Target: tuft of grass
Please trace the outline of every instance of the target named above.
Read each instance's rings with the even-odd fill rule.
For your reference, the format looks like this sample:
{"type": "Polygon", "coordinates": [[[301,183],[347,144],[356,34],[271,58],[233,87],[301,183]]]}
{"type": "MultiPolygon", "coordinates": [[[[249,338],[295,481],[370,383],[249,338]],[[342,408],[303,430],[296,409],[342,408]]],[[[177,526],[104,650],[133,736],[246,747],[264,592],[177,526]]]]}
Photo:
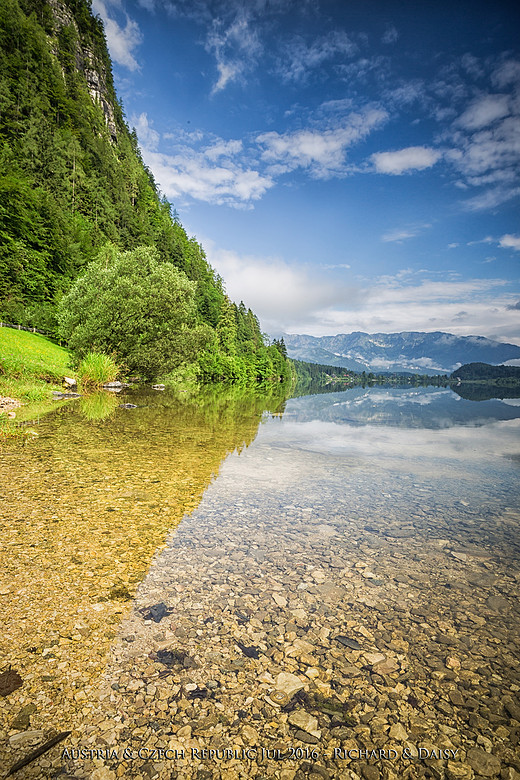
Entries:
{"type": "Polygon", "coordinates": [[[119,372],[119,368],[113,358],[102,353],[90,352],[85,357],[79,364],[77,372],[82,388],[97,388],[108,382],[115,381],[119,372]]]}

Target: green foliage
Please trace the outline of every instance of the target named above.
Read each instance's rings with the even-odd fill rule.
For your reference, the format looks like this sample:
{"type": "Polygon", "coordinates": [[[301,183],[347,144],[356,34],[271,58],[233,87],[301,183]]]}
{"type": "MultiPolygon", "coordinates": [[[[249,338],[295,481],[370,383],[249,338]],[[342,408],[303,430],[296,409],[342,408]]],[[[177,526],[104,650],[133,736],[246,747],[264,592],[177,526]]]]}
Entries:
{"type": "Polygon", "coordinates": [[[112,357],[108,355],[94,352],[90,352],[80,361],[77,371],[78,378],[83,389],[100,387],[102,385],[113,381],[117,378],[119,371],[119,367],[112,357]]]}
{"type": "Polygon", "coordinates": [[[5,0],[0,5],[0,316],[11,322],[35,325],[39,315],[32,304],[44,303],[55,309],[56,300],[109,240],[125,251],[141,245],[155,245],[161,258],[174,264],[196,283],[196,307],[201,319],[214,328],[218,322],[223,293],[221,281],[209,266],[201,247],[195,239],[189,239],[165,200],[161,199],[149,170],[143,164],[135,133],[128,130],[114,91],[110,64],[101,21],[93,17],[88,0],[64,0],[59,18],[47,0],[5,0]],[[92,98],[86,79],[95,84],[102,99],[92,98]],[[14,310],[15,317],[5,315],[14,310]]]}
{"type": "Polygon", "coordinates": [[[221,316],[216,329],[216,341],[199,357],[200,377],[202,381],[246,384],[276,382],[288,382],[294,379],[290,362],[284,354],[280,344],[266,345],[260,331],[258,320],[249,308],[247,312],[242,301],[238,307],[226,297],[221,305],[221,316]]]}
{"type": "MultiPolygon", "coordinates": [[[[338,379],[345,380],[354,379],[357,375],[348,369],[335,366],[305,362],[306,361],[293,360],[293,362],[299,382],[317,382],[315,381],[329,382],[333,379],[338,379]]],[[[283,348],[286,348],[284,343],[283,348]]]]}
{"type": "Polygon", "coordinates": [[[465,364],[457,369],[451,374],[451,378],[465,380],[484,380],[488,381],[505,380],[520,380],[520,367],[514,366],[499,365],[497,366],[480,362],[465,364]]]}
{"type": "Polygon", "coordinates": [[[0,413],[0,446],[5,443],[10,443],[14,441],[17,441],[24,445],[30,440],[38,435],[33,429],[18,425],[9,420],[5,414],[0,413]]]}
{"type": "Polygon", "coordinates": [[[159,193],[149,169],[143,163],[135,132],[128,129],[114,90],[110,62],[101,21],[93,17],[89,0],[61,0],[59,14],[51,0],[4,0],[0,5],[0,320],[32,326],[67,338],[78,360],[91,350],[113,355],[130,370],[148,378],[175,372],[197,374],[198,380],[241,384],[288,381],[292,374],[283,343],[265,344],[256,317],[242,302],[238,307],[225,296],[222,280],[209,265],[200,243],[186,234],[175,211],[159,193]],[[111,242],[114,252],[99,259],[101,249],[111,242]]]}
{"type": "Polygon", "coordinates": [[[162,262],[156,250],[149,247],[141,247],[131,252],[118,252],[109,245],[75,283],[60,303],[58,320],[61,334],[68,342],[70,348],[79,359],[91,351],[102,352],[111,355],[130,372],[151,379],[174,370],[184,363],[193,362],[198,352],[209,342],[211,335],[209,327],[198,322],[195,298],[196,285],[183,273],[167,262],[162,262]]]}

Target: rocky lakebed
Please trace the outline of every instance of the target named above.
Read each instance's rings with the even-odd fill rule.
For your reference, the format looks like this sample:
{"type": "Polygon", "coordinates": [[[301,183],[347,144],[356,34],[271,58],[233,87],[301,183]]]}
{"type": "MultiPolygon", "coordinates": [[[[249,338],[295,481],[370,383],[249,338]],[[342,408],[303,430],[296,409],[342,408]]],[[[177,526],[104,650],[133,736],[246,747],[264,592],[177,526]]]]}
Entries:
{"type": "MultiPolygon", "coordinates": [[[[518,527],[520,512],[512,505],[495,508],[495,496],[472,495],[467,483],[455,492],[448,476],[440,482],[426,471],[411,473],[365,472],[356,461],[295,448],[290,456],[274,442],[263,442],[229,458],[195,510],[186,515],[155,556],[132,601],[125,591],[85,603],[70,619],[70,631],[42,651],[10,659],[25,683],[1,698],[4,767],[8,768],[58,733],[60,742],[13,776],[31,780],[55,777],[101,780],[233,779],[244,778],[386,780],[423,777],[438,780],[520,779],[520,699],[518,527]],[[58,709],[43,694],[46,678],[59,689],[59,679],[68,692],[58,709]]],[[[11,597],[11,608],[16,615],[17,597],[11,597]]]]}

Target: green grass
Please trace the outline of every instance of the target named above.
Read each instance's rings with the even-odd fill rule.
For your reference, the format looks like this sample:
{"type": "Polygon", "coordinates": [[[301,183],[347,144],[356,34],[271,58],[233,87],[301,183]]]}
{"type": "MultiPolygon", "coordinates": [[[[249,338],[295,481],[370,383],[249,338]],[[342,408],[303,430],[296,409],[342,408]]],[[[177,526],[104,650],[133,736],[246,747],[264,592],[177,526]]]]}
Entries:
{"type": "Polygon", "coordinates": [[[0,327],[0,396],[7,396],[20,400],[25,406],[15,410],[17,419],[30,419],[53,408],[51,398],[53,389],[61,389],[62,376],[75,376],[70,367],[70,353],[43,336],[24,331],[0,327]]]}
{"type": "Polygon", "coordinates": [[[101,353],[89,352],[81,362],[78,367],[78,374],[80,383],[83,389],[92,388],[98,388],[104,384],[115,380],[119,372],[119,368],[113,359],[109,356],[101,353]]]}
{"type": "Polygon", "coordinates": [[[44,336],[24,331],[1,327],[0,332],[0,376],[7,375],[13,378],[30,378],[49,382],[60,383],[63,376],[69,374],[71,370],[69,365],[70,357],[68,350],[57,345],[44,336]]]}

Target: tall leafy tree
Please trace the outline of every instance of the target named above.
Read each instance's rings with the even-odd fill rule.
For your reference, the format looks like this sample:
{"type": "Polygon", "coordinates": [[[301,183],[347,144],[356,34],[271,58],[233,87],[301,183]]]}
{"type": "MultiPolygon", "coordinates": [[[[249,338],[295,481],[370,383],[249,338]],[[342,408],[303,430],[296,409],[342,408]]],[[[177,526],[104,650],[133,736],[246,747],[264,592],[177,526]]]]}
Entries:
{"type": "Polygon", "coordinates": [[[91,350],[110,354],[130,371],[148,379],[170,372],[184,363],[194,363],[198,353],[211,340],[211,329],[198,320],[195,298],[196,284],[188,279],[184,272],[161,260],[156,250],[145,246],[129,252],[118,252],[113,246],[107,246],[62,299],[59,309],[59,322],[60,332],[79,359],[91,350]]]}

